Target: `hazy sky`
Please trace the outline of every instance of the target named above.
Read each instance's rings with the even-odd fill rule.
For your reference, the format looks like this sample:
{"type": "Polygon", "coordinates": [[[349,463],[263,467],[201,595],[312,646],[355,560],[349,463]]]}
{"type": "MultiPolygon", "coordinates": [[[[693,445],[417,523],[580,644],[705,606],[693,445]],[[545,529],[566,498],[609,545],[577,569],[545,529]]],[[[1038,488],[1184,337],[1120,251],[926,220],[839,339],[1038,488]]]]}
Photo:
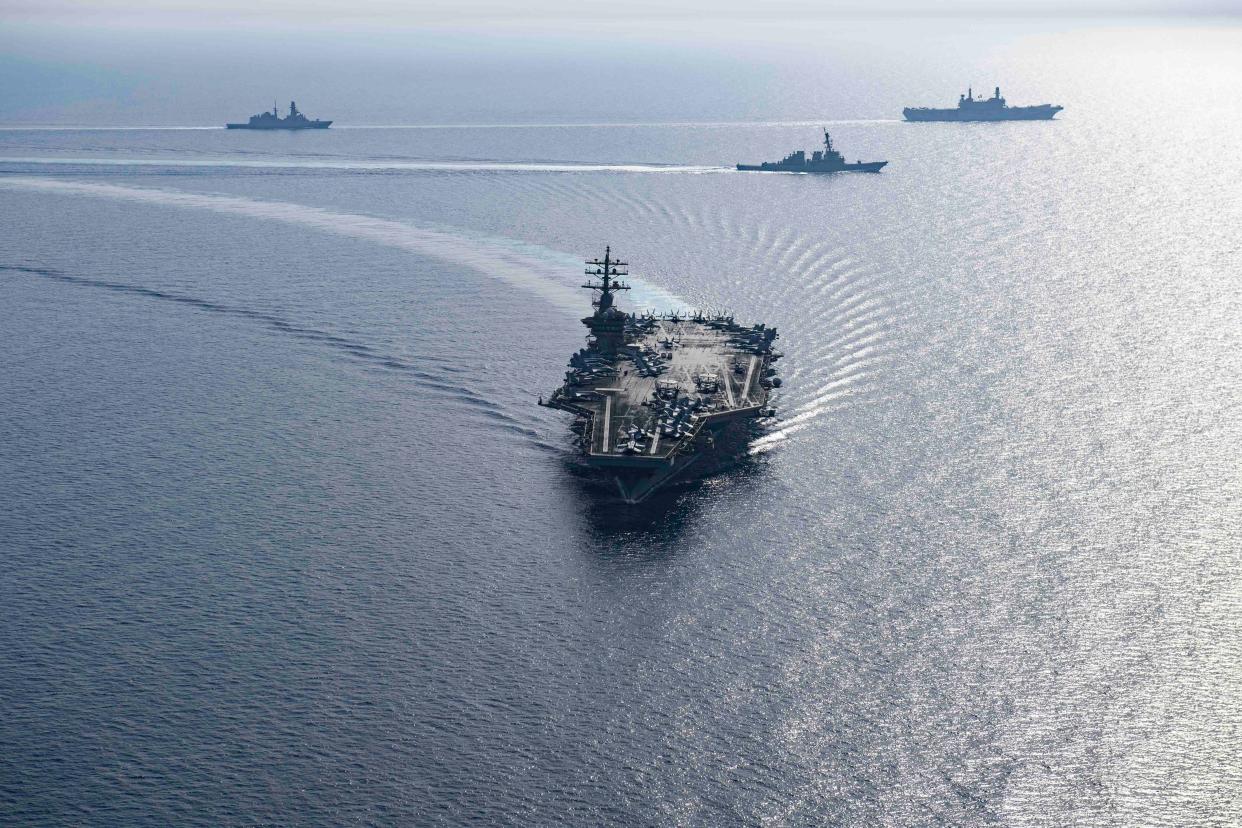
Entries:
{"type": "Polygon", "coordinates": [[[1176,29],[1179,49],[1193,43],[1200,63],[1207,49],[1237,51],[1238,18],[1199,20],[1188,15],[1237,11],[1219,0],[1087,0],[1069,5],[1062,0],[958,0],[937,4],[900,0],[783,0],[749,4],[733,0],[562,0],[425,2],[288,0],[0,0],[0,125],[215,126],[295,97],[306,112],[352,125],[760,120],[887,117],[911,101],[950,101],[972,83],[983,89],[1001,82],[1017,101],[1033,96],[1062,98],[1085,77],[1177,63],[1164,46],[1176,29]],[[1053,51],[1072,72],[1056,78],[1047,67],[1053,51]],[[1112,30],[1132,32],[1110,41],[1112,30]]]}
{"type": "Polygon", "coordinates": [[[1242,12],[1242,0],[944,0],[938,3],[921,0],[697,0],[444,0],[186,0],[0,0],[0,16],[11,21],[133,25],[228,24],[242,21],[316,26],[355,21],[410,26],[437,24],[519,23],[555,19],[579,22],[727,18],[767,19],[871,15],[959,15],[1172,14],[1237,14],[1242,12]]]}

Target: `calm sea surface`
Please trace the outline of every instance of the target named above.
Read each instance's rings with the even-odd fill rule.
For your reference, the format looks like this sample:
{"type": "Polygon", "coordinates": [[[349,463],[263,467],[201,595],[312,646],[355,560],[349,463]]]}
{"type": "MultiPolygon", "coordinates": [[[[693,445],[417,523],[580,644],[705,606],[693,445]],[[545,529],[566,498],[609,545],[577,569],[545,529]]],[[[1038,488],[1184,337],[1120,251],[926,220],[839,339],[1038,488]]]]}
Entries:
{"type": "MultiPolygon", "coordinates": [[[[868,92],[798,118],[767,117],[764,100],[789,101],[788,73],[757,67],[753,84],[711,102],[713,121],[669,123],[670,100],[620,113],[631,125],[339,128],[312,134],[259,134],[210,129],[0,129],[0,823],[40,825],[818,825],[1225,826],[1242,822],[1242,30],[1150,26],[1012,38],[971,63],[977,88],[1001,82],[1012,103],[1062,103],[1056,122],[973,125],[900,123],[902,104],[949,104],[966,84],[955,65],[911,66],[895,48],[803,84],[868,92]],[[778,326],[784,351],[779,423],[738,470],[627,510],[576,473],[567,417],[534,405],[558,384],[588,308],[579,263],[608,244],[630,261],[636,277],[629,307],[724,309],[778,326]],[[882,175],[739,175],[730,167],[815,145],[823,122],[850,160],[890,160],[882,175]]],[[[564,106],[548,121],[584,120],[564,106]]]]}

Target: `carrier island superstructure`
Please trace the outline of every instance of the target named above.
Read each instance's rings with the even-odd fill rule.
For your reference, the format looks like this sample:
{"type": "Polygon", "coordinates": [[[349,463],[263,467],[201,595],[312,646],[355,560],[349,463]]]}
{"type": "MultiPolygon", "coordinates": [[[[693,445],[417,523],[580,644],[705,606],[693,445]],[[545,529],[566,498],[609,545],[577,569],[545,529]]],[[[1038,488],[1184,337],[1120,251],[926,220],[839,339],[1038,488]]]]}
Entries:
{"type": "Polygon", "coordinates": [[[573,429],[578,435],[586,464],[612,480],[626,503],[639,503],[666,484],[708,474],[744,454],[755,420],[775,415],[769,404],[770,389],[780,386],[773,364],[781,355],[772,348],[778,332],[767,325],[742,326],[726,315],[626,313],[615,306],[616,295],[630,287],[619,279],[628,274],[626,263],[614,259],[608,247],[603,258],[587,262],[585,289],[593,291],[593,313],[581,321],[588,328],[587,345],[571,357],[563,385],[541,404],[576,414],[573,429]]]}

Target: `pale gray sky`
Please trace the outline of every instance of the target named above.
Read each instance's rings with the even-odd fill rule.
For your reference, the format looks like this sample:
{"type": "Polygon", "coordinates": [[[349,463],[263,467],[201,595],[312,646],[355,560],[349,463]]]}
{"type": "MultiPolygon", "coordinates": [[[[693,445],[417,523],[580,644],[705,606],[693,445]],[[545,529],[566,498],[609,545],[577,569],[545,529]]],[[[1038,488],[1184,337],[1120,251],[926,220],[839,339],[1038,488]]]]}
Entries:
{"type": "Polygon", "coordinates": [[[769,0],[765,2],[738,0],[379,0],[113,0],[0,0],[0,17],[13,21],[128,25],[229,24],[244,21],[315,26],[352,22],[404,26],[505,22],[517,24],[555,19],[585,22],[593,20],[758,19],[822,18],[842,15],[987,16],[1114,14],[1242,14],[1242,0],[942,0],[769,0]]]}

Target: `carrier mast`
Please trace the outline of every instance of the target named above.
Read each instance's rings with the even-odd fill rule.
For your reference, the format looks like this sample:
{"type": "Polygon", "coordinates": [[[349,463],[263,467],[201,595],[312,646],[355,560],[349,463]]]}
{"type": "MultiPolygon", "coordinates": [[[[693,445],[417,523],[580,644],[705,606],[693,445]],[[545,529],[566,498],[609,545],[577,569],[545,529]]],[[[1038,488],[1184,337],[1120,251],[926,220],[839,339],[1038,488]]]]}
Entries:
{"type": "Polygon", "coordinates": [[[581,321],[591,331],[592,345],[607,354],[613,354],[625,343],[625,314],[614,307],[614,291],[630,289],[629,285],[619,281],[617,277],[628,275],[628,264],[611,258],[611,247],[607,245],[604,260],[595,259],[587,262],[586,275],[600,278],[600,283],[589,281],[580,287],[601,293],[591,301],[596,311],[581,321]]]}
{"type": "Polygon", "coordinates": [[[631,289],[628,285],[617,280],[616,277],[628,275],[628,263],[617,260],[611,258],[610,246],[606,246],[606,252],[603,260],[596,259],[587,261],[586,275],[601,278],[601,285],[590,282],[580,287],[601,291],[601,295],[597,298],[593,298],[592,304],[597,307],[596,315],[603,313],[613,305],[613,291],[631,289]]]}

